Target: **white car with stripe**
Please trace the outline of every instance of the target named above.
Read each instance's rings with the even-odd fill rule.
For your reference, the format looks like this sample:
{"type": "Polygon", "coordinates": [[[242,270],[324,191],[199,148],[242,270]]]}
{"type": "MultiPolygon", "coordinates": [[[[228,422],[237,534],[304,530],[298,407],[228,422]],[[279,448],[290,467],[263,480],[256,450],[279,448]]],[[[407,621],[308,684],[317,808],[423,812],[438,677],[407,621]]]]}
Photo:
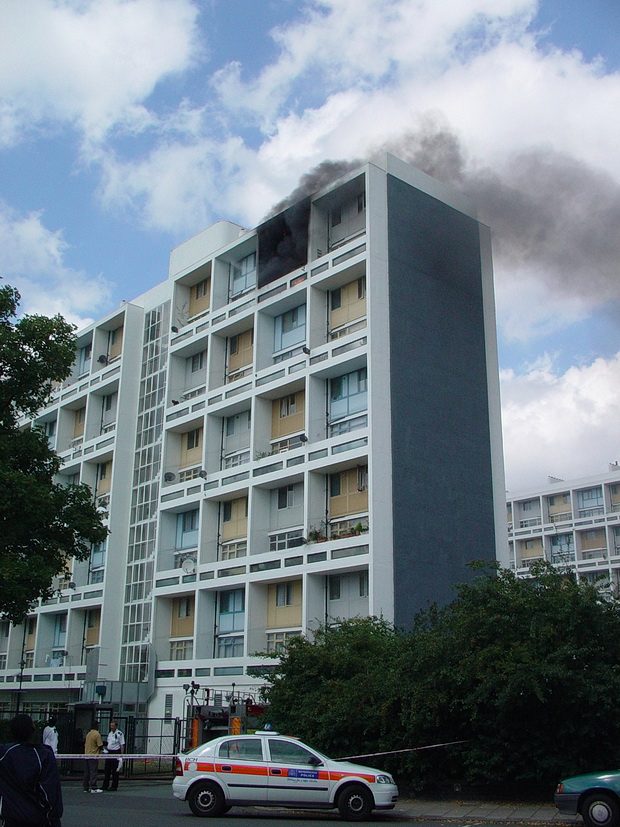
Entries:
{"type": "Polygon", "coordinates": [[[391,775],[382,771],[347,762],[332,760],[296,739],[270,731],[261,731],[251,735],[232,735],[219,737],[177,757],[173,793],[178,799],[187,800],[193,813],[198,816],[219,816],[233,806],[267,806],[306,809],[338,809],[344,819],[359,821],[368,819],[372,811],[393,809],[398,797],[398,789],[391,775]]]}

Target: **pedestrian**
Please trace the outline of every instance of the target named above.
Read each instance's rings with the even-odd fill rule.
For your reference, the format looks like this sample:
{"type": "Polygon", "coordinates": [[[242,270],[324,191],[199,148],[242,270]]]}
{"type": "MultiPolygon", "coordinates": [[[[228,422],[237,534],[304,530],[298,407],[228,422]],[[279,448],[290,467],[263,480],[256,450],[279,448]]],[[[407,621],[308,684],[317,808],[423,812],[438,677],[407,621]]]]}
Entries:
{"type": "Polygon", "coordinates": [[[103,745],[99,729],[99,725],[97,721],[93,720],[90,731],[87,733],[84,746],[85,762],[83,781],[83,791],[93,793],[100,793],[103,791],[97,788],[98,757],[103,745]]]}
{"type": "Polygon", "coordinates": [[[10,723],[10,733],[14,743],[0,746],[0,820],[7,827],[60,827],[63,810],[62,793],[59,773],[54,755],[49,746],[34,744],[35,726],[29,715],[19,714],[10,723]]]}
{"type": "Polygon", "coordinates": [[[47,724],[43,731],[42,743],[51,747],[55,755],[58,753],[58,732],[56,728],[56,716],[50,716],[47,724]]]}
{"type": "Polygon", "coordinates": [[[110,723],[110,732],[108,733],[106,749],[108,754],[105,761],[105,766],[104,779],[102,788],[105,792],[107,790],[114,791],[118,790],[119,774],[122,765],[122,756],[125,751],[125,741],[123,733],[118,728],[118,723],[113,719],[110,723]]]}

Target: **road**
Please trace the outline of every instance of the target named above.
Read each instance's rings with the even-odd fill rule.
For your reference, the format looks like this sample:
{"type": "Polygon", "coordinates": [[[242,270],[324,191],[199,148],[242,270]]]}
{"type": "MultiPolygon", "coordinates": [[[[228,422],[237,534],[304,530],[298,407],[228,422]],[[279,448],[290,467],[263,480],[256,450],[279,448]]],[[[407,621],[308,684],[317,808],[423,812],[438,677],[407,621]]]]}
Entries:
{"type": "MultiPolygon", "coordinates": [[[[170,782],[125,782],[121,781],[118,791],[95,795],[83,793],[80,782],[73,781],[63,783],[64,815],[62,821],[63,827],[147,827],[179,827],[203,824],[223,825],[229,824],[233,827],[250,827],[258,824],[262,827],[300,827],[306,825],[321,827],[340,827],[352,823],[341,820],[335,812],[288,811],[265,808],[234,808],[221,818],[199,820],[192,815],[187,804],[173,797],[170,782]]],[[[409,818],[398,806],[394,811],[374,815],[372,820],[364,823],[370,827],[386,827],[414,823],[421,827],[441,827],[445,825],[468,827],[482,823],[471,818],[445,821],[438,819],[427,821],[423,818],[409,818]]],[[[506,827],[506,823],[485,821],[484,827],[506,827]]],[[[523,824],[529,823],[524,819],[523,824]]]]}
{"type": "MultiPolygon", "coordinates": [[[[304,824],[315,824],[319,827],[342,826],[347,823],[339,819],[335,812],[320,813],[299,811],[292,813],[285,811],[266,808],[233,808],[226,815],[216,819],[197,819],[192,815],[186,802],[182,802],[173,797],[170,783],[128,782],[123,785],[122,779],[118,791],[96,795],[84,793],[78,783],[74,782],[63,783],[64,814],[62,820],[63,827],[132,827],[188,826],[204,824],[222,825],[229,823],[234,827],[250,827],[258,822],[261,826],[276,825],[280,827],[300,827],[304,824]]],[[[365,824],[385,827],[390,824],[410,823],[390,813],[380,815],[365,824]]]]}

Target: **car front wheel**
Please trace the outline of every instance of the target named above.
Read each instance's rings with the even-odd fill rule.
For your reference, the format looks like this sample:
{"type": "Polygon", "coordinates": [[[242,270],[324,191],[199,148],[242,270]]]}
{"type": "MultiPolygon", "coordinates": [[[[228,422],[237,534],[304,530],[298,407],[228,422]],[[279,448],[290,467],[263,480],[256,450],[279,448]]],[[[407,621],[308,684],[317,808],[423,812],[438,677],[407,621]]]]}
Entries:
{"type": "Polygon", "coordinates": [[[220,787],[215,782],[201,782],[193,785],[190,790],[187,799],[191,810],[194,815],[204,817],[212,817],[221,815],[225,810],[225,801],[223,793],[220,787]]]}
{"type": "Polygon", "coordinates": [[[604,793],[595,793],[586,798],[581,809],[583,819],[587,827],[618,827],[620,824],[620,806],[617,800],[611,796],[604,793]]]}
{"type": "Polygon", "coordinates": [[[338,800],[338,809],[341,816],[345,819],[352,821],[363,821],[369,818],[374,805],[374,800],[372,795],[368,789],[360,784],[347,786],[340,794],[338,800]]]}

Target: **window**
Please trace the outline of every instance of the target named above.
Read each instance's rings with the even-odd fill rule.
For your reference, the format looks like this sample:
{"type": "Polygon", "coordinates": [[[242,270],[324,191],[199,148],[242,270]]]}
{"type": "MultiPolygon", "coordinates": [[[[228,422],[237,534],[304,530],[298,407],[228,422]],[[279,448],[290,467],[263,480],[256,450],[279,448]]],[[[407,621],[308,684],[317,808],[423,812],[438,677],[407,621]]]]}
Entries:
{"type": "Polygon", "coordinates": [[[199,509],[197,508],[177,514],[176,549],[183,549],[197,546],[198,542],[199,509]]]}
{"type": "Polygon", "coordinates": [[[186,640],[175,640],[170,642],[170,660],[180,661],[181,660],[189,660],[193,658],[193,641],[191,638],[186,640]]]}
{"type": "Polygon", "coordinates": [[[287,485],[278,489],[278,510],[289,508],[294,506],[295,502],[295,491],[293,485],[287,485]]]}
{"type": "Polygon", "coordinates": [[[217,657],[222,658],[243,657],[244,641],[243,636],[225,636],[218,638],[217,651],[217,657]]]}
{"type": "Polygon", "coordinates": [[[292,394],[287,396],[280,399],[280,418],[283,418],[292,415],[296,413],[296,394],[292,394]]]}
{"type": "Polygon", "coordinates": [[[362,277],[357,280],[357,294],[358,300],[365,298],[366,294],[366,277],[362,277]]]}
{"type": "Polygon", "coordinates": [[[202,428],[198,428],[187,432],[186,438],[186,446],[188,451],[195,449],[200,447],[202,434],[202,428]]]}
{"type": "Polygon", "coordinates": [[[342,219],[342,212],[341,207],[336,207],[331,210],[331,216],[330,214],[331,222],[331,226],[333,227],[337,226],[341,223],[342,219]]]}
{"type": "Polygon", "coordinates": [[[312,767],[322,765],[322,762],[317,763],[317,757],[304,747],[299,744],[286,741],[282,741],[269,738],[269,747],[272,761],[290,764],[308,766],[312,767]]]}
{"type": "Polygon", "coordinates": [[[276,317],[274,321],[274,352],[292,347],[305,341],[306,335],[306,305],[301,305],[276,317]]]}
{"type": "Polygon", "coordinates": [[[301,636],[299,631],[278,631],[276,632],[271,632],[266,634],[267,642],[267,654],[278,654],[284,651],[291,639],[301,636]]]}
{"type": "Polygon", "coordinates": [[[50,438],[54,437],[56,433],[56,426],[57,424],[55,419],[50,421],[46,422],[44,427],[46,436],[50,438]]]}
{"type": "Polygon", "coordinates": [[[256,253],[254,252],[234,263],[230,265],[231,283],[230,288],[231,296],[237,295],[255,286],[256,280],[256,253]]]}
{"type": "Polygon", "coordinates": [[[574,559],[574,544],[572,534],[559,534],[551,536],[552,560],[553,563],[558,563],[567,562],[572,559],[574,559]]]}
{"type": "Polygon", "coordinates": [[[329,576],[328,580],[329,600],[339,600],[341,597],[341,577],[338,575],[329,576]]]}
{"type": "Polygon", "coordinates": [[[238,348],[239,338],[237,334],[233,336],[229,337],[229,354],[234,355],[238,352],[238,348]]]}
{"type": "Polygon", "coordinates": [[[177,618],[188,618],[192,616],[193,601],[191,597],[182,597],[178,599],[177,610],[177,618]]]}
{"type": "Polygon", "coordinates": [[[251,429],[251,413],[249,410],[232,416],[226,417],[225,424],[225,428],[226,436],[231,436],[237,433],[251,429]]]}
{"type": "Polygon", "coordinates": [[[196,299],[201,299],[208,295],[208,279],[205,279],[198,283],[194,287],[194,294],[196,299]]]}
{"type": "Polygon", "coordinates": [[[522,510],[523,512],[533,510],[535,502],[534,500],[527,500],[529,501],[524,501],[522,504],[522,510]]]}
{"type": "Polygon", "coordinates": [[[232,518],[232,501],[225,501],[223,504],[223,522],[229,522],[232,518]]]}
{"type": "Polygon", "coordinates": [[[98,543],[93,544],[91,552],[91,569],[102,568],[105,564],[106,550],[106,540],[98,543]]]}
{"type": "Polygon", "coordinates": [[[367,410],[367,374],[366,367],[330,380],[330,421],[334,420],[367,410]]]}
{"type": "Polygon", "coordinates": [[[99,480],[105,480],[107,477],[108,468],[108,464],[106,463],[102,463],[98,465],[99,473],[99,480]]]}
{"type": "Polygon", "coordinates": [[[78,352],[78,369],[80,374],[87,373],[90,369],[91,362],[92,356],[92,344],[89,344],[84,347],[80,348],[78,352]]]}
{"type": "Polygon", "coordinates": [[[242,631],[244,627],[245,619],[245,594],[243,589],[233,589],[235,590],[224,591],[220,593],[219,626],[219,631],[224,633],[242,631]]]}
{"type": "Polygon", "coordinates": [[[67,614],[60,614],[55,616],[53,643],[53,648],[57,648],[64,649],[66,644],[67,614]]]}
{"type": "Polygon", "coordinates": [[[366,210],[366,194],[365,192],[357,196],[357,210],[358,214],[366,210]]]}
{"type": "Polygon", "coordinates": [[[330,497],[335,497],[341,495],[341,477],[340,473],[335,473],[330,475],[330,497]]]}
{"type": "Polygon", "coordinates": [[[368,465],[364,466],[359,466],[357,470],[357,487],[358,491],[366,491],[368,488],[368,465]]]}
{"type": "Polygon", "coordinates": [[[332,311],[341,308],[342,296],[341,290],[342,289],[338,288],[330,292],[330,306],[332,311]]]}
{"type": "Polygon", "coordinates": [[[91,629],[95,628],[98,624],[99,618],[99,611],[90,609],[87,613],[87,628],[91,629]]]}
{"type": "Polygon", "coordinates": [[[199,371],[203,369],[205,365],[205,359],[206,355],[205,350],[191,356],[191,372],[193,373],[199,371]]]}
{"type": "Polygon", "coordinates": [[[103,409],[105,412],[109,412],[113,409],[114,394],[110,394],[103,397],[103,409]]]}
{"type": "Polygon", "coordinates": [[[293,592],[293,585],[290,581],[286,583],[281,583],[276,585],[276,607],[292,606],[293,592]]]}
{"type": "Polygon", "coordinates": [[[369,591],[369,580],[368,571],[360,571],[359,574],[359,596],[363,598],[368,597],[369,591]]]}
{"type": "Polygon", "coordinates": [[[277,533],[270,535],[270,551],[279,551],[288,549],[298,547],[304,544],[303,533],[301,529],[297,529],[289,531],[277,533]]]}
{"type": "Polygon", "coordinates": [[[262,761],[263,757],[261,739],[241,739],[229,740],[221,744],[219,750],[219,757],[222,758],[252,760],[262,761]]]}

